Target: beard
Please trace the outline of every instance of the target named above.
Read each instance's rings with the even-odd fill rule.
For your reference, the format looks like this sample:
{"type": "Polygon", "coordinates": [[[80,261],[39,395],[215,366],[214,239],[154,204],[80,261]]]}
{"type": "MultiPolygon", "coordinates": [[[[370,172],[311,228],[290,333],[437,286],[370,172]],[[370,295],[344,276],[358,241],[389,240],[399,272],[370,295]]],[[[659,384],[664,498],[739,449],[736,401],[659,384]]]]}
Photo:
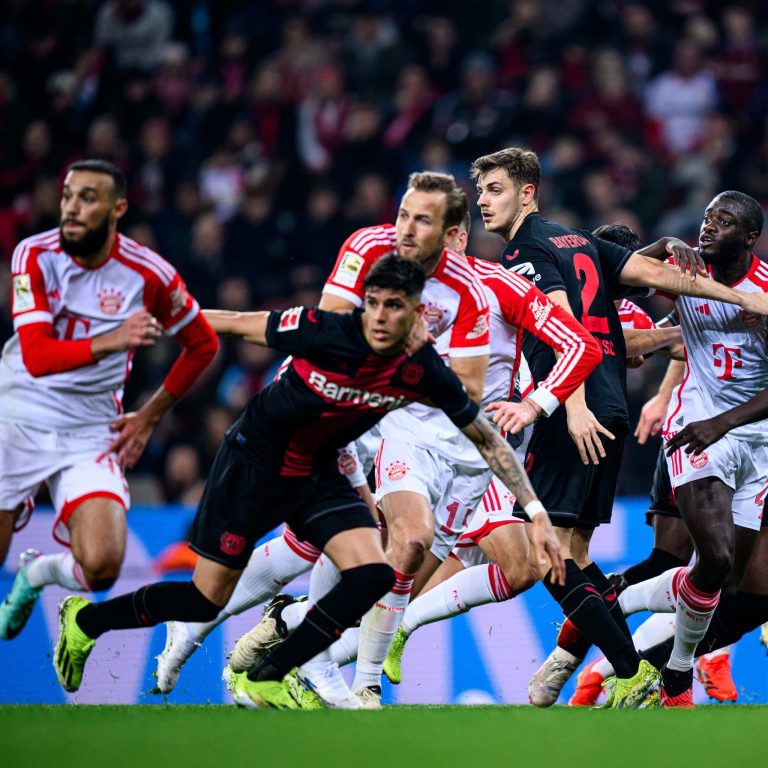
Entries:
{"type": "Polygon", "coordinates": [[[737,260],[744,248],[744,242],[736,237],[725,241],[721,241],[718,245],[717,251],[712,251],[711,247],[701,255],[706,263],[715,266],[725,266],[737,260]]]}
{"type": "Polygon", "coordinates": [[[97,254],[105,244],[109,235],[110,227],[109,217],[107,214],[101,223],[94,228],[87,231],[78,239],[74,240],[66,238],[62,228],[60,226],[60,241],[62,249],[71,256],[81,258],[88,258],[97,254]]]}

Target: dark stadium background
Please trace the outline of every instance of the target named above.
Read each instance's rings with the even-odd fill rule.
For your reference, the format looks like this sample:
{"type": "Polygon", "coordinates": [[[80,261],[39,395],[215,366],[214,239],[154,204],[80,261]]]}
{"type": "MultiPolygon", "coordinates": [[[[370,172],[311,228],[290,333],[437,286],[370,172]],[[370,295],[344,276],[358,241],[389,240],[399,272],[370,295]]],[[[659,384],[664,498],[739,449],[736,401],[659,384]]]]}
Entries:
{"type": "MultiPolygon", "coordinates": [[[[474,157],[509,144],[527,144],[540,154],[543,168],[542,213],[567,223],[591,228],[614,220],[629,223],[647,241],[666,233],[694,240],[703,207],[718,189],[738,188],[764,201],[768,196],[767,50],[768,6],[757,1],[734,4],[689,0],[626,3],[619,0],[401,0],[266,0],[231,2],[143,0],[7,0],[0,8],[0,322],[3,338],[10,335],[8,261],[16,241],[57,224],[58,190],[66,163],[85,156],[109,158],[129,176],[131,207],[121,230],[160,252],[178,267],[202,305],[237,308],[279,307],[314,301],[344,237],[356,227],[391,221],[408,172],[426,168],[451,171],[473,194],[467,168],[474,157]]],[[[194,503],[221,432],[248,397],[270,379],[275,362],[269,352],[228,341],[213,369],[156,433],[132,481],[134,500],[194,503]]],[[[126,400],[130,408],[160,383],[175,351],[170,341],[139,357],[126,400]]],[[[630,442],[619,492],[645,494],[657,444],[642,449],[630,442]]],[[[654,358],[629,376],[633,419],[661,376],[662,362],[654,358]]],[[[502,243],[476,220],[469,251],[495,259],[502,243]]],[[[668,308],[652,300],[646,303],[657,316],[668,308]]],[[[768,252],[764,237],[756,252],[768,252]]]]}

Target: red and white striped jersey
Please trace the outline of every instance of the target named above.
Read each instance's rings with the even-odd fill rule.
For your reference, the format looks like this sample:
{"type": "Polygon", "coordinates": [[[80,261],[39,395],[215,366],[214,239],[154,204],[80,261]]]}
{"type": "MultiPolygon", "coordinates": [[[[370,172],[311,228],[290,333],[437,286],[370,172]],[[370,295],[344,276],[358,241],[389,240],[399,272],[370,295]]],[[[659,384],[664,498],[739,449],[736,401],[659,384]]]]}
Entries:
{"type": "MultiPolygon", "coordinates": [[[[742,404],[768,388],[768,318],[747,312],[735,305],[699,298],[679,296],[676,300],[686,354],[686,366],[683,380],[671,398],[664,431],[665,437],[670,437],[692,422],[713,417],[742,404]]],[[[733,287],[747,293],[768,292],[768,266],[755,256],[747,274],[733,287]]],[[[768,418],[730,430],[729,437],[764,444],[768,430],[768,418]]]]}
{"type": "Polygon", "coordinates": [[[619,318],[623,329],[640,330],[655,329],[656,325],[649,315],[640,307],[626,298],[621,300],[618,310],[619,318]]]}
{"type": "Polygon", "coordinates": [[[483,400],[484,406],[493,401],[509,399],[513,378],[520,365],[523,332],[528,331],[562,354],[546,377],[529,396],[549,415],[575,391],[600,361],[602,356],[594,339],[571,315],[553,303],[531,282],[498,264],[468,257],[468,261],[480,277],[488,296],[491,318],[491,350],[483,400]]]}
{"type": "Polygon", "coordinates": [[[52,430],[73,428],[112,421],[120,411],[124,384],[131,370],[132,351],[110,354],[98,361],[70,370],[33,377],[24,362],[19,337],[19,329],[36,324],[50,324],[57,340],[86,339],[115,330],[131,315],[143,307],[148,308],[169,335],[178,333],[199,315],[199,307],[174,267],[153,251],[118,233],[109,258],[99,267],[86,269],[61,249],[59,230],[55,229],[26,239],[17,246],[12,257],[12,310],[15,333],[5,344],[0,363],[0,419],[52,430]]]}
{"type": "MultiPolygon", "coordinates": [[[[464,258],[446,249],[432,275],[427,278],[422,297],[425,307],[425,317],[430,331],[437,340],[437,349],[441,354],[456,357],[489,354],[488,311],[485,294],[474,272],[467,264],[464,258]]],[[[349,237],[341,247],[333,270],[322,291],[347,300],[361,307],[364,299],[364,282],[371,267],[379,259],[396,251],[395,225],[387,224],[358,230],[349,237]]]]}

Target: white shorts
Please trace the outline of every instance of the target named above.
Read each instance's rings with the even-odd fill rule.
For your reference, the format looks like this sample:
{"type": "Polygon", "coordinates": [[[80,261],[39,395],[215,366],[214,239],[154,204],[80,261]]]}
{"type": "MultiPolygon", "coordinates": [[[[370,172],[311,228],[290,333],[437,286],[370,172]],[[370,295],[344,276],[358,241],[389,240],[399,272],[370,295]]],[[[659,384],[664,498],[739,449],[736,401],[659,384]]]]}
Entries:
{"type": "Polygon", "coordinates": [[[0,509],[12,510],[22,503],[26,506],[16,525],[17,531],[27,523],[33,507],[33,499],[42,483],[46,482],[56,514],[52,535],[62,544],[69,544],[68,521],[73,511],[83,502],[92,497],[107,497],[116,500],[126,509],[131,505],[128,486],[114,454],[104,455],[106,449],[115,438],[108,426],[91,427],[69,431],[43,431],[32,427],[0,422],[0,509]]]}
{"type": "Polygon", "coordinates": [[[734,490],[732,508],[735,525],[753,530],[760,530],[764,503],[768,486],[768,445],[756,445],[726,435],[698,455],[686,454],[682,448],[666,458],[673,490],[692,481],[708,477],[717,477],[734,490]]]}
{"type": "Polygon", "coordinates": [[[425,497],[434,513],[435,527],[435,537],[430,551],[441,561],[447,557],[479,504],[493,476],[490,469],[455,465],[452,459],[411,444],[388,438],[382,441],[376,460],[376,498],[379,503],[389,493],[400,491],[410,491],[425,497]]]}
{"type": "Polygon", "coordinates": [[[490,563],[490,559],[484,553],[479,546],[480,541],[496,528],[510,524],[524,524],[523,520],[514,516],[514,509],[515,497],[501,482],[498,478],[494,476],[477,510],[472,517],[465,531],[457,542],[451,554],[455,557],[467,568],[477,565],[490,563]]]}

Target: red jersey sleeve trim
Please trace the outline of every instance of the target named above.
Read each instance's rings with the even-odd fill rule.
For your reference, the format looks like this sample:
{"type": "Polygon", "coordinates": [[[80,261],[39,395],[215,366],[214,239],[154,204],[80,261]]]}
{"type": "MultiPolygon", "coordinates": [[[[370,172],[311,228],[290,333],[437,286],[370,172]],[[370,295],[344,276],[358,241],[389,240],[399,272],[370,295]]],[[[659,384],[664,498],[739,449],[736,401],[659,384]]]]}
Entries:
{"type": "Polygon", "coordinates": [[[163,385],[168,392],[176,398],[180,398],[186,393],[212,361],[219,348],[218,337],[202,314],[198,312],[190,323],[186,325],[176,334],[176,338],[183,347],[182,352],[173,365],[166,378],[163,385]]]}
{"type": "Polygon", "coordinates": [[[71,340],[61,340],[54,337],[52,324],[40,322],[20,326],[18,330],[22,359],[27,370],[34,378],[64,372],[90,365],[96,362],[91,350],[91,339],[71,340]]]}

